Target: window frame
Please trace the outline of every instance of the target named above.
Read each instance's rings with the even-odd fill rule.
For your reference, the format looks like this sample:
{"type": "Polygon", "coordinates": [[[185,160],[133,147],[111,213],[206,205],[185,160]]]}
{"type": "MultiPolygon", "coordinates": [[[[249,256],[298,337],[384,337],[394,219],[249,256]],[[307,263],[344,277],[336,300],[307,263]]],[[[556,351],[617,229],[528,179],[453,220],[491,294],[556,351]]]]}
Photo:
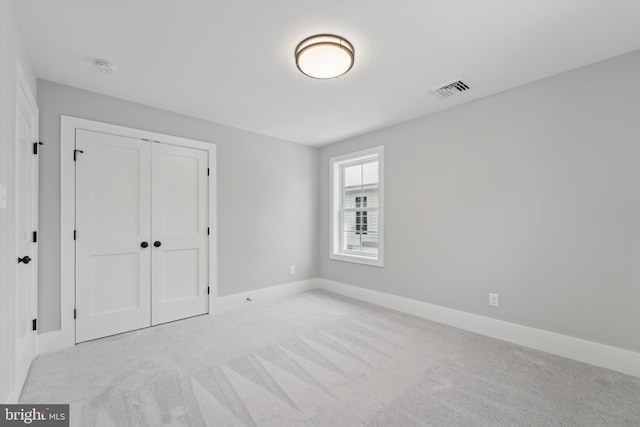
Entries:
{"type": "Polygon", "coordinates": [[[384,145],[371,148],[334,157],[329,159],[330,187],[330,234],[329,259],[356,263],[379,267],[384,267],[384,145]],[[343,170],[346,166],[363,163],[377,158],[378,164],[378,207],[344,208],[343,170]],[[342,248],[342,233],[344,216],[343,211],[376,211],[378,215],[378,255],[367,255],[359,251],[350,251],[342,248]]]}

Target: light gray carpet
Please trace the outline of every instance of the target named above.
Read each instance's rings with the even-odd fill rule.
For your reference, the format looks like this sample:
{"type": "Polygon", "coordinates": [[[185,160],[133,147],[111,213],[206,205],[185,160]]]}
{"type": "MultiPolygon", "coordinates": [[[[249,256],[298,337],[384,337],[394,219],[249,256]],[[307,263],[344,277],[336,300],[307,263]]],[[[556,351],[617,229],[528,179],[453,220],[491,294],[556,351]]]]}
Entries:
{"type": "Polygon", "coordinates": [[[321,291],[309,291],[260,307],[254,307],[216,316],[203,316],[78,345],[74,348],[36,358],[20,400],[25,403],[71,403],[71,426],[350,426],[640,426],[640,379],[518,346],[321,291]]]}

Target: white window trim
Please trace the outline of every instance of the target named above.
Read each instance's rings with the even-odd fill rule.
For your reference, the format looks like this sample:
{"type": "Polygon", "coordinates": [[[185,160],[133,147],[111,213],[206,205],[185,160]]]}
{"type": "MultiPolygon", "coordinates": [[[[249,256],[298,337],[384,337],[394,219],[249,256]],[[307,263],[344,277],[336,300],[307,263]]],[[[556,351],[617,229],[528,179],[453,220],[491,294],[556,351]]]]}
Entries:
{"type": "Polygon", "coordinates": [[[330,186],[330,232],[329,259],[356,263],[380,267],[384,267],[384,145],[335,157],[330,158],[329,166],[330,186]],[[378,214],[379,230],[379,245],[377,257],[367,256],[357,253],[350,253],[340,248],[340,210],[342,193],[341,188],[341,179],[340,167],[341,163],[358,162],[377,156],[379,164],[378,203],[378,208],[369,208],[366,210],[377,210],[378,214]]]}

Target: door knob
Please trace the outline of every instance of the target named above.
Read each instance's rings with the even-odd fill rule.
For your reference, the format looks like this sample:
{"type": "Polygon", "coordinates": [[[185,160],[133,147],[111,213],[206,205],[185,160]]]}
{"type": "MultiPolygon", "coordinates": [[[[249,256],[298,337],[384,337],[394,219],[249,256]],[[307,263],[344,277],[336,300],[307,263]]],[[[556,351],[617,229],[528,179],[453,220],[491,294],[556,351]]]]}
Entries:
{"type": "Polygon", "coordinates": [[[18,263],[30,264],[28,263],[32,260],[28,255],[23,257],[22,258],[18,257],[18,263]]]}
{"type": "Polygon", "coordinates": [[[154,247],[159,247],[161,246],[161,242],[159,241],[155,241],[154,243],[154,247]]]}
{"type": "Polygon", "coordinates": [[[143,248],[147,248],[149,246],[148,242],[144,241],[139,245],[143,248]]]}

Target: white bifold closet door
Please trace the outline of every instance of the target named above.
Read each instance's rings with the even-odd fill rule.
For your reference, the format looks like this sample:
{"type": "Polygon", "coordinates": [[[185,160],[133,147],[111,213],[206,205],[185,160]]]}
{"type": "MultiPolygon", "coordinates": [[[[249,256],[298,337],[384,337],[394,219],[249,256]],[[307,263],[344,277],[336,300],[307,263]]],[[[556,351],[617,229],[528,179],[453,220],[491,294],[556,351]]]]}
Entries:
{"type": "Polygon", "coordinates": [[[208,153],[201,150],[156,143],[152,145],[152,234],[154,242],[152,250],[152,324],[154,325],[208,312],[208,153]]]}
{"type": "Polygon", "coordinates": [[[208,207],[207,152],[85,130],[76,130],[76,343],[145,327],[208,312],[208,248],[207,229],[208,207]]]}
{"type": "Polygon", "coordinates": [[[140,243],[151,239],[151,145],[147,142],[130,138],[82,130],[76,130],[76,241],[76,343],[149,326],[151,322],[151,247],[142,248],[140,243]]]}

